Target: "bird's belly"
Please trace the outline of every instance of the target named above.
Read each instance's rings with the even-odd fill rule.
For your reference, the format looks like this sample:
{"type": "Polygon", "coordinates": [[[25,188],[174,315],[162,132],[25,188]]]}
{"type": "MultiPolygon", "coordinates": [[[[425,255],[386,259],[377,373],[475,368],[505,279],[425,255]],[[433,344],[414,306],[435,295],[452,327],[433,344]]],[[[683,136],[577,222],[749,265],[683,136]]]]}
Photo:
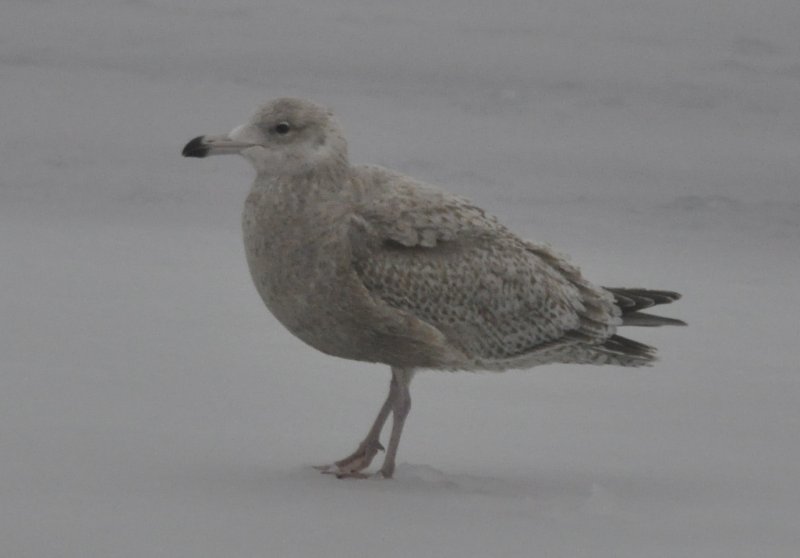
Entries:
{"type": "Polygon", "coordinates": [[[326,284],[314,280],[306,276],[288,273],[274,274],[252,273],[253,281],[264,303],[277,320],[295,336],[316,349],[330,355],[348,359],[373,362],[383,360],[376,353],[376,336],[371,319],[360,321],[367,313],[372,314],[371,309],[355,308],[347,302],[353,298],[347,293],[352,287],[344,282],[333,282],[326,284]]]}
{"type": "MultiPolygon", "coordinates": [[[[300,268],[291,263],[276,272],[262,273],[251,263],[252,276],[257,289],[267,307],[283,326],[307,344],[324,353],[346,359],[369,362],[379,362],[398,367],[459,368],[464,357],[444,345],[442,335],[432,327],[406,314],[372,302],[356,276],[350,275],[336,280],[320,275],[312,276],[292,271],[300,268]]],[[[252,262],[253,258],[248,254],[248,260],[252,262]]]]}

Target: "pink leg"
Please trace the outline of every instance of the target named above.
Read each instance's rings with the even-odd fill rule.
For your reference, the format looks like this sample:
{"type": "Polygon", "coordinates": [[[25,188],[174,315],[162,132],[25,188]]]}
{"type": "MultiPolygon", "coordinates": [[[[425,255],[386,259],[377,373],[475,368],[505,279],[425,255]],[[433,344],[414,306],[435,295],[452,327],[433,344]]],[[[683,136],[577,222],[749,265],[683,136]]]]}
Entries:
{"type": "Polygon", "coordinates": [[[392,403],[393,423],[388,447],[384,461],[380,473],[385,478],[392,478],[395,469],[397,453],[400,439],[406,418],[411,408],[411,401],[409,389],[410,382],[414,373],[414,369],[405,369],[392,367],[392,382],[391,386],[396,392],[395,396],[391,398],[392,403]]]}
{"type": "Polygon", "coordinates": [[[339,478],[368,478],[366,474],[362,473],[371,463],[378,451],[384,449],[379,440],[381,432],[390,412],[393,414],[393,422],[387,454],[380,472],[383,477],[391,478],[394,472],[397,451],[405,420],[410,409],[411,400],[408,387],[413,376],[414,370],[397,368],[393,367],[389,393],[374,422],[368,434],[353,453],[331,465],[316,467],[322,472],[328,474],[334,474],[339,478]]]}
{"type": "Polygon", "coordinates": [[[382,429],[392,408],[392,398],[396,392],[390,387],[389,393],[367,435],[354,452],[346,457],[337,461],[332,465],[325,465],[317,467],[321,472],[340,476],[362,476],[359,472],[368,467],[377,453],[384,449],[379,440],[382,429]]]}

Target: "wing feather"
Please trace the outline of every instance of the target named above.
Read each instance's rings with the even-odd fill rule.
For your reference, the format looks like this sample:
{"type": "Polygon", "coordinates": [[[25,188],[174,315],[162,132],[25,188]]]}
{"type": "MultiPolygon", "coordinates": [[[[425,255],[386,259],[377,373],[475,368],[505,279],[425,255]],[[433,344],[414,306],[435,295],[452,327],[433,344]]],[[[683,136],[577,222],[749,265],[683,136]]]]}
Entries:
{"type": "Polygon", "coordinates": [[[559,342],[577,343],[579,338],[601,342],[612,335],[619,316],[611,295],[583,280],[578,270],[547,247],[521,240],[481,209],[466,200],[381,169],[369,168],[363,172],[379,173],[384,180],[369,180],[380,187],[366,194],[355,210],[351,235],[354,268],[369,292],[390,306],[407,312],[439,329],[453,345],[479,363],[514,360],[559,342]]]}

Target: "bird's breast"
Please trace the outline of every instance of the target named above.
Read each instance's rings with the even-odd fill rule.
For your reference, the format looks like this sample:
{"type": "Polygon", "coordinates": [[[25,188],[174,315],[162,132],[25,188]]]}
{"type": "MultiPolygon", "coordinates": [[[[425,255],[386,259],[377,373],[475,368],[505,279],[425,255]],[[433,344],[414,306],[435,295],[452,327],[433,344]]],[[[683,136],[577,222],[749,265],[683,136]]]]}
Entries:
{"type": "Polygon", "coordinates": [[[299,208],[261,192],[252,192],[246,201],[242,222],[246,257],[255,286],[268,308],[283,325],[302,340],[326,352],[331,352],[319,339],[329,339],[331,330],[341,329],[350,319],[350,310],[344,301],[348,299],[348,293],[357,287],[350,265],[350,254],[347,239],[347,220],[343,210],[316,207],[308,204],[299,208]]]}

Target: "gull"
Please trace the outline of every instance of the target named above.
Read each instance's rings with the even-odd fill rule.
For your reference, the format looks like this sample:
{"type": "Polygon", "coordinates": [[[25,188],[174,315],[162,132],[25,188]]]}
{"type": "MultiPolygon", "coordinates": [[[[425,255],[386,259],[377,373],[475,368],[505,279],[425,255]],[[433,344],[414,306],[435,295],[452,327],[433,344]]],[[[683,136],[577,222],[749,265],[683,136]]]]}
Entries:
{"type": "Polygon", "coordinates": [[[520,238],[474,203],[412,178],[380,167],[350,165],[344,132],[330,111],[307,100],[282,97],[262,105],[248,122],[226,134],[199,136],[188,142],[181,153],[188,158],[238,153],[252,164],[257,174],[244,206],[242,224],[246,257],[253,282],[265,305],[283,326],[305,343],[331,356],[389,365],[391,372],[389,393],[366,437],[350,455],[320,469],[342,478],[367,478],[365,471],[379,451],[386,451],[382,467],[374,476],[391,478],[395,471],[398,445],[411,404],[409,385],[417,369],[502,371],[552,363],[601,364],[636,367],[653,363],[656,349],[616,334],[618,326],[684,325],[682,321],[641,312],[644,308],[677,300],[681,295],[671,291],[598,287],[586,280],[580,270],[548,246],[520,238]],[[386,449],[380,442],[381,432],[390,414],[393,421],[386,449]]]}

